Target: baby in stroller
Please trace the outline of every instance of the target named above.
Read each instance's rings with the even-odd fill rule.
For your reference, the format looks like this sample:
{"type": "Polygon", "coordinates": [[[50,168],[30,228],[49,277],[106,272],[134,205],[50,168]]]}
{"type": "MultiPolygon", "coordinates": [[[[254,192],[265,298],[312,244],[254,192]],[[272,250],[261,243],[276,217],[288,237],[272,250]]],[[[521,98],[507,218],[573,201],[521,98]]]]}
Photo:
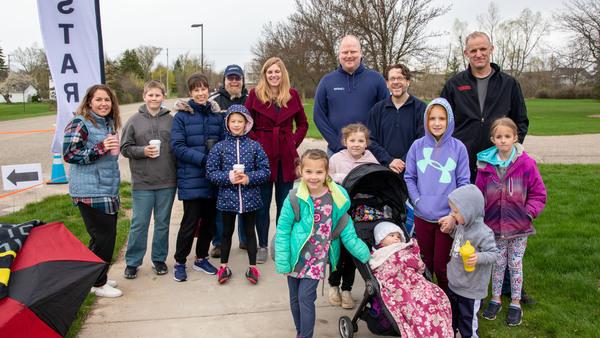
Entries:
{"type": "Polygon", "coordinates": [[[397,325],[402,337],[453,337],[451,307],[447,297],[441,288],[430,282],[423,275],[426,267],[420,257],[419,247],[414,239],[406,241],[402,229],[394,223],[384,221],[377,224],[374,230],[375,248],[369,262],[372,273],[378,281],[380,286],[380,298],[397,325]]]}

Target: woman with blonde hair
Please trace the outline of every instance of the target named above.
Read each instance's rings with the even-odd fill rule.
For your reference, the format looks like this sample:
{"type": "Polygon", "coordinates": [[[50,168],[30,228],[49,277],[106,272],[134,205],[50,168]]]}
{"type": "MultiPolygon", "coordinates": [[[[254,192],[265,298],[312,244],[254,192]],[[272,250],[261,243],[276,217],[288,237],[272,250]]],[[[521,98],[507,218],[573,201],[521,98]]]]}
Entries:
{"type": "Polygon", "coordinates": [[[254,120],[254,125],[250,136],[261,144],[268,157],[271,172],[270,181],[261,187],[261,195],[263,206],[257,213],[256,225],[259,242],[259,247],[257,255],[257,263],[265,263],[268,253],[267,249],[270,217],[269,212],[274,184],[278,219],[284,201],[296,178],[295,164],[298,157],[297,148],[303,140],[308,130],[307,120],[299,94],[295,89],[291,88],[288,72],[282,60],[277,57],[272,57],[265,62],[261,70],[259,82],[255,88],[251,90],[246,101],[245,105],[254,120]]]}

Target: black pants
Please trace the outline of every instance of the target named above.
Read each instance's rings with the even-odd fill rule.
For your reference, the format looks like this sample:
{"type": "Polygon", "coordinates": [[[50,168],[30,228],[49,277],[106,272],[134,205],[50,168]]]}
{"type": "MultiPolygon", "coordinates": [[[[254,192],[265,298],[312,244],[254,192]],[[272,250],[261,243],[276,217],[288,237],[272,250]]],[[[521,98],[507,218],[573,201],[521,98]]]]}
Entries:
{"type": "Polygon", "coordinates": [[[176,250],[174,258],[177,263],[184,264],[191,250],[193,243],[195,230],[200,219],[202,219],[202,224],[199,233],[196,245],[196,258],[203,258],[208,257],[208,251],[215,229],[216,203],[216,199],[196,199],[194,200],[184,200],[183,203],[184,212],[177,238],[176,245],[176,250]]]}
{"type": "Polygon", "coordinates": [[[341,290],[346,291],[351,291],[354,282],[355,276],[356,267],[352,258],[352,256],[346,249],[342,244],[341,247],[341,251],[339,260],[335,272],[331,267],[330,275],[328,279],[330,286],[341,286],[341,290]]]}
{"type": "MultiPolygon", "coordinates": [[[[247,251],[250,265],[256,265],[257,243],[255,229],[256,211],[239,214],[243,221],[246,238],[247,251]]],[[[222,264],[228,263],[228,260],[230,252],[232,239],[235,227],[235,222],[237,213],[233,212],[228,212],[222,211],[223,230],[221,240],[221,255],[220,259],[222,264]]]]}
{"type": "Polygon", "coordinates": [[[471,337],[476,335],[479,336],[478,329],[478,321],[477,312],[480,310],[481,300],[476,300],[464,297],[457,294],[448,289],[447,294],[451,303],[452,315],[452,324],[454,332],[459,332],[463,338],[471,337]]]}
{"type": "Polygon", "coordinates": [[[116,239],[116,229],[118,214],[107,214],[86,204],[79,202],[78,206],[87,231],[90,236],[88,248],[101,259],[107,263],[106,267],[99,276],[94,284],[95,287],[103,286],[106,282],[109,265],[111,263],[116,239]]]}

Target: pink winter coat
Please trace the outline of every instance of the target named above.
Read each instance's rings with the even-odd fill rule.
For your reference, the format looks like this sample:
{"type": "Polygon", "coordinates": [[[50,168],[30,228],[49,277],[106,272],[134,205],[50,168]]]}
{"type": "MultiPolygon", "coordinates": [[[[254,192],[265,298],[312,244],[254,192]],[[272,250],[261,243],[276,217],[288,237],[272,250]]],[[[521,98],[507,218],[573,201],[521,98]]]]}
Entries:
{"type": "Polygon", "coordinates": [[[354,159],[347,149],[344,149],[331,156],[329,163],[329,174],[336,183],[341,184],[349,172],[354,168],[362,164],[371,163],[379,164],[379,163],[372,153],[368,150],[366,150],[362,157],[358,159],[354,159]]]}
{"type": "Polygon", "coordinates": [[[532,221],[543,211],[547,197],[547,193],[541,176],[535,162],[523,149],[521,145],[517,143],[517,153],[515,159],[508,167],[504,178],[500,179],[494,166],[488,163],[480,161],[477,162],[477,169],[476,185],[483,193],[485,200],[485,214],[484,221],[493,231],[497,239],[508,239],[527,236],[535,233],[532,221]]]}

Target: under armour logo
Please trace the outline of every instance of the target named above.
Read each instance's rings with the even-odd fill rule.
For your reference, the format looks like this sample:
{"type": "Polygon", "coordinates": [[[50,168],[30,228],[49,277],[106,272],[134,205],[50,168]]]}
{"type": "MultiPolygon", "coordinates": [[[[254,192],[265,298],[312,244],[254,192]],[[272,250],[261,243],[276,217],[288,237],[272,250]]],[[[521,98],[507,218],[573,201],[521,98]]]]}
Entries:
{"type": "Polygon", "coordinates": [[[434,148],[424,148],[423,153],[424,159],[417,161],[417,165],[419,169],[423,174],[428,166],[430,166],[442,172],[439,181],[441,183],[446,183],[446,184],[451,182],[451,177],[450,172],[456,168],[456,162],[452,158],[448,158],[445,165],[443,166],[437,161],[430,159],[434,148]]]}

